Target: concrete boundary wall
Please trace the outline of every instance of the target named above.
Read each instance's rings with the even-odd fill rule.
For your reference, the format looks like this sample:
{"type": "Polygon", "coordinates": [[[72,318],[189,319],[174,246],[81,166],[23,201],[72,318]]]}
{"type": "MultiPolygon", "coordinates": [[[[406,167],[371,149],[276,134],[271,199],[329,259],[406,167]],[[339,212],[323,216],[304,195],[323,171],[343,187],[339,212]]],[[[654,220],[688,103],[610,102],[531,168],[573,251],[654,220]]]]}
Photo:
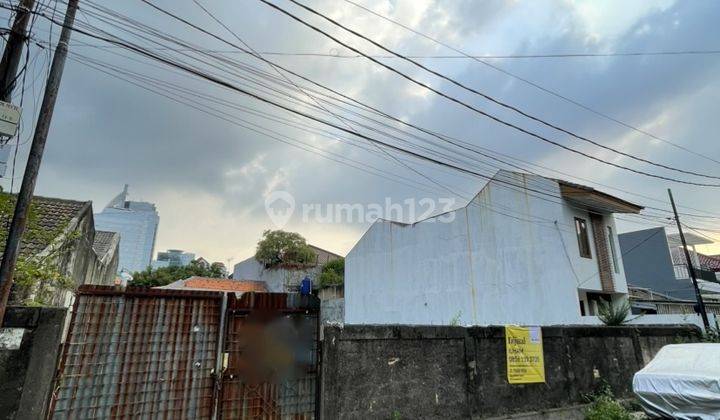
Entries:
{"type": "Polygon", "coordinates": [[[606,382],[618,398],[630,397],[632,375],[650,360],[662,346],[678,342],[697,341],[700,330],[694,326],[643,326],[621,327],[584,326],[542,327],[546,380],[545,384],[510,385],[507,381],[504,327],[475,327],[357,326],[350,325],[343,327],[325,327],[322,349],[322,397],[321,408],[324,419],[413,418],[481,418],[567,407],[586,402],[585,396],[596,391],[606,382]]]}
{"type": "Polygon", "coordinates": [[[60,346],[62,341],[67,312],[67,308],[41,307],[9,307],[6,312],[2,328],[0,330],[0,419],[45,419],[47,406],[56,369],[60,346]]]}

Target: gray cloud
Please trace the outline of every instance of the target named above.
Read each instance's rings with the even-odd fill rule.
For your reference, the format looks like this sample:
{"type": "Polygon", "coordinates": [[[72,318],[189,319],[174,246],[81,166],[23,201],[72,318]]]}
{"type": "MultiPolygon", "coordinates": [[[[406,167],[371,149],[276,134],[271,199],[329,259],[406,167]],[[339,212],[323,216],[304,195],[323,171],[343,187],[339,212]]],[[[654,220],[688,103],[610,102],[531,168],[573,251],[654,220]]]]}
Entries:
{"type": "MultiPolygon", "coordinates": [[[[264,195],[272,186],[289,190],[302,202],[378,202],[389,196],[396,198],[449,195],[405,167],[362,150],[230,110],[234,114],[360,162],[364,171],[375,167],[428,184],[433,193],[387,180],[288,146],[69,61],[38,187],[39,194],[95,200],[97,209],[127,181],[138,196],[158,203],[161,215],[160,247],[195,247],[221,260],[249,252],[256,239],[242,232],[259,232],[268,224],[263,205],[264,195]],[[220,241],[217,224],[208,224],[189,235],[177,235],[184,227],[176,208],[197,197],[208,202],[208,206],[194,206],[191,217],[223,222],[227,228],[220,241]]],[[[379,1],[365,3],[423,31],[473,52],[516,53],[599,51],[645,51],[716,48],[711,42],[720,37],[716,22],[720,9],[715,2],[683,2],[648,8],[619,32],[598,32],[595,27],[607,22],[589,22],[573,3],[480,2],[470,1],[424,3],[379,1]]],[[[513,60],[492,61],[499,66],[639,127],[654,124],[648,129],[681,144],[719,156],[720,146],[708,140],[720,128],[711,110],[716,110],[717,84],[712,80],[720,62],[715,56],[680,56],[513,60]]],[[[271,57],[305,75],[414,122],[530,161],[541,161],[565,171],[661,197],[667,185],[589,163],[500,126],[422,90],[362,59],[271,57]]],[[[646,157],[684,167],[718,171],[716,166],[640,136],[629,138],[629,131],[470,60],[427,61],[429,65],[471,85],[538,115],[609,144],[620,145],[646,157]]],[[[246,41],[259,50],[345,52],[330,41],[257,3],[224,2],[207,4],[246,41]]],[[[344,3],[319,1],[312,4],[403,52],[433,54],[447,51],[344,3]]],[[[130,61],[97,49],[75,46],[73,50],[155,77],[167,79],[238,104],[270,111],[266,106],[202,82],[130,61]]],[[[228,50],[228,46],[175,24],[139,4],[111,6],[208,49],[228,50]]],[[[583,150],[597,150],[531,123],[395,60],[389,62],[419,78],[506,118],[552,135],[583,150]]],[[[363,230],[362,226],[295,226],[328,249],[347,249],[363,230]]],[[[411,163],[413,167],[464,193],[476,190],[482,182],[440,170],[427,164],[411,163]]],[[[230,39],[232,38],[191,3],[164,1],[165,6],[230,39]]],[[[672,186],[691,199],[708,196],[703,190],[672,186]]],[[[235,53],[228,56],[270,71],[268,67],[235,53]]],[[[711,209],[720,209],[716,196],[703,202],[711,209]]],[[[20,150],[18,166],[22,167],[27,145],[20,150]]],[[[489,173],[492,168],[476,163],[477,169],[489,173]]],[[[353,39],[353,44],[379,52],[353,39]]],[[[208,105],[197,97],[200,108],[208,105]]],[[[607,6],[622,9],[622,3],[607,6]]]]}

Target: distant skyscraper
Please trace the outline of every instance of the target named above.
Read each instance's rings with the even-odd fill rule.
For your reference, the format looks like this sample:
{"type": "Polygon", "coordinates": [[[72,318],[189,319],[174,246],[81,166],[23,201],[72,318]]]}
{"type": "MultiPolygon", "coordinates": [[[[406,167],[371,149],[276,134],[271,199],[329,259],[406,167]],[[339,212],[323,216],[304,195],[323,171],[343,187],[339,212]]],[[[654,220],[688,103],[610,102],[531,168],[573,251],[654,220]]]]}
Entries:
{"type": "Polygon", "coordinates": [[[107,204],[101,213],[95,215],[95,221],[96,229],[120,233],[120,252],[118,270],[125,270],[129,272],[143,271],[151,264],[159,221],[159,217],[154,204],[147,202],[127,201],[128,185],[126,184],[122,192],[107,204]]]}
{"type": "Polygon", "coordinates": [[[189,265],[195,258],[195,254],[175,249],[170,249],[164,252],[158,252],[157,259],[153,261],[151,265],[153,269],[166,267],[185,266],[189,265]]]}

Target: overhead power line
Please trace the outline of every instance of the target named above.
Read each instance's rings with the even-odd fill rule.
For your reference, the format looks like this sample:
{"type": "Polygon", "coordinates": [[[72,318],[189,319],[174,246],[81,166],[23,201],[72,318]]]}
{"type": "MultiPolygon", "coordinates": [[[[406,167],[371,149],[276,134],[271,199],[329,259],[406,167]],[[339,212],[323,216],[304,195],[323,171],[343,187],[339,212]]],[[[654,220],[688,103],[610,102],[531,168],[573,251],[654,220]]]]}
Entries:
{"type": "MultiPolygon", "coordinates": [[[[581,135],[535,116],[515,106],[502,101],[430,68],[393,50],[361,33],[346,26],[297,0],[288,0],[315,15],[348,32],[395,56],[404,60],[427,72],[467,91],[480,96],[502,107],[517,113],[531,120],[593,145],[629,158],[645,163],[665,169],[691,175],[713,179],[720,179],[720,177],[682,169],[649,160],[604,144],[581,135]]],[[[266,0],[259,0],[270,5],[274,5],[266,0]]],[[[282,12],[284,9],[277,7],[282,12]]],[[[373,61],[379,63],[377,60],[371,59],[373,61]]]]}
{"type": "MultiPolygon", "coordinates": [[[[369,105],[356,100],[350,97],[316,82],[290,70],[278,65],[282,69],[323,89],[330,91],[359,105],[365,108],[369,108],[380,115],[390,118],[397,122],[419,130],[423,132],[434,136],[442,140],[447,139],[452,139],[454,138],[435,133],[391,116],[378,109],[374,108],[369,105]]],[[[214,37],[236,48],[241,48],[231,43],[190,23],[183,21],[198,30],[214,37]]],[[[490,155],[484,154],[480,155],[492,158],[500,162],[534,174],[539,175],[532,171],[515,165],[503,160],[499,160],[490,155]]],[[[687,213],[682,214],[693,217],[712,218],[717,219],[717,216],[705,215],[699,215],[687,213]]],[[[635,193],[602,184],[606,187],[630,194],[639,195],[635,193]]],[[[539,167],[566,175],[570,175],[542,166],[539,167]]],[[[646,206],[664,212],[669,212],[668,210],[655,207],[646,206]]],[[[471,144],[460,140],[454,139],[462,144],[471,144]]],[[[417,138],[421,140],[426,141],[420,137],[412,135],[413,138],[417,138]]],[[[262,60],[268,62],[264,58],[256,57],[262,60]]],[[[387,127],[396,130],[396,128],[385,125],[387,127]]],[[[503,155],[511,159],[516,159],[509,156],[503,155]]],[[[210,55],[210,57],[217,59],[217,57],[210,55]]],[[[702,211],[702,210],[691,208],[693,210],[702,211]]],[[[641,196],[644,198],[650,198],[646,196],[641,196]]],[[[594,182],[588,180],[582,179],[585,181],[594,182]]],[[[327,97],[335,100],[335,98],[327,97]]],[[[528,161],[524,163],[530,164],[528,161]]],[[[460,146],[454,143],[456,146],[460,146]]]]}
{"type": "MultiPolygon", "coordinates": [[[[514,59],[557,58],[605,57],[639,56],[690,55],[720,55],[720,50],[689,50],[687,51],[643,52],[611,53],[577,53],[555,54],[522,54],[506,55],[480,54],[459,54],[455,55],[431,54],[406,54],[406,57],[417,59],[514,59]]],[[[271,51],[259,50],[258,53],[263,55],[274,56],[321,58],[356,59],[366,58],[363,55],[357,54],[310,52],[271,51]]],[[[229,54],[249,54],[249,52],[226,49],[206,49],[205,51],[210,53],[229,54]]],[[[397,59],[398,57],[388,54],[369,54],[372,58],[391,59],[397,59]]],[[[164,50],[177,51],[181,51],[181,49],[171,48],[167,48],[164,50]]],[[[93,45],[93,47],[108,48],[114,48],[111,46],[97,46],[93,45]]]]}
{"type": "MultiPolygon", "coordinates": [[[[358,132],[346,119],[331,111],[326,107],[314,96],[303,89],[285,74],[275,65],[269,64],[274,71],[292,85],[295,89],[308,97],[322,109],[327,113],[354,132],[358,132]]],[[[407,169],[430,182],[449,192],[454,195],[465,198],[450,187],[430,177],[394,156],[377,144],[371,143],[379,151],[399,165],[407,169]]],[[[260,55],[236,33],[233,31],[211,12],[198,1],[200,0],[194,0],[194,3],[197,5],[217,23],[232,35],[246,47],[255,53],[256,57],[260,55]]]]}
{"type": "MultiPolygon", "coordinates": [[[[382,175],[387,172],[339,154],[330,152],[307,143],[291,138],[276,131],[230,115],[225,112],[209,107],[200,107],[196,104],[197,96],[187,97],[176,93],[180,91],[191,92],[181,86],[155,80],[151,87],[145,86],[148,80],[153,79],[110,65],[101,63],[97,60],[75,53],[80,59],[72,59],[95,70],[132,84],[138,87],[194,109],[275,140],[314,154],[335,162],[349,166],[366,173],[384,178],[391,181],[417,188],[407,182],[418,184],[418,182],[395,174],[382,175]],[[118,73],[140,81],[139,83],[113,73],[118,73]],[[158,86],[158,84],[166,84],[173,87],[171,89],[158,86]]],[[[536,220],[530,220],[507,213],[517,213],[514,209],[496,205],[491,206],[485,203],[478,203],[470,201],[469,205],[485,208],[492,212],[515,219],[538,224],[542,222],[546,225],[554,221],[535,216],[536,220]]],[[[523,190],[522,186],[508,182],[509,186],[500,185],[505,188],[516,191],[523,190]]],[[[457,196],[466,200],[472,200],[473,193],[470,197],[453,192],[457,196]]],[[[203,95],[199,92],[192,92],[192,95],[203,95]]],[[[572,225],[562,224],[571,229],[572,225]]],[[[569,229],[563,229],[568,232],[575,232],[569,229]]],[[[422,190],[427,190],[421,185],[422,190]]]]}
{"type": "MultiPolygon", "coordinates": [[[[91,33],[85,30],[77,28],[73,28],[73,30],[84,35],[110,43],[123,46],[129,50],[163,63],[171,67],[177,68],[194,75],[272,106],[352,135],[387,147],[393,150],[407,154],[418,159],[430,162],[438,165],[447,167],[486,179],[491,179],[487,175],[451,164],[439,160],[368,136],[337,125],[321,118],[302,111],[299,111],[237,86],[231,83],[188,66],[157,55],[138,46],[121,40],[116,40],[99,35],[91,33]]],[[[55,24],[61,25],[63,24],[55,21],[55,24]]]]}
{"type": "MultiPolygon", "coordinates": [[[[478,175],[484,177],[487,179],[487,175],[478,175]]],[[[211,57],[212,57],[212,56],[211,55],[211,57]]],[[[557,197],[556,196],[556,198],[557,198],[557,197]]]]}
{"type": "MultiPolygon", "coordinates": [[[[616,168],[623,169],[638,174],[650,177],[684,184],[709,187],[720,187],[720,184],[713,184],[682,180],[661,175],[655,174],[621,165],[595,156],[589,153],[584,152],[550,139],[546,137],[495,116],[445,93],[433,88],[386,64],[366,56],[369,59],[377,64],[426,89],[453,102],[488,118],[496,122],[540,140],[571,152],[616,168]]],[[[359,50],[345,43],[328,33],[280,7],[266,0],[258,0],[262,2],[304,25],[322,34],[336,42],[360,54],[364,54],[359,50]]],[[[160,10],[161,9],[147,0],[140,0],[160,10]]]]}
{"type": "MultiPolygon", "coordinates": [[[[488,180],[492,180],[500,184],[507,184],[520,190],[527,191],[532,191],[539,194],[559,198],[550,194],[524,186],[522,186],[483,174],[476,171],[470,170],[454,165],[398,147],[352,131],[333,124],[322,119],[305,113],[294,110],[288,107],[253,93],[237,87],[225,81],[220,80],[211,75],[207,75],[196,69],[190,68],[183,64],[173,62],[165,58],[157,56],[149,51],[145,51],[140,47],[121,40],[116,40],[89,33],[88,31],[77,29],[76,31],[84,35],[125,46],[130,50],[173,67],[179,68],[204,79],[208,80],[251,97],[289,112],[294,113],[323,124],[328,125],[340,131],[343,131],[365,139],[386,146],[391,149],[402,152],[418,159],[430,162],[439,165],[443,167],[447,167],[473,175],[488,180]]],[[[539,196],[538,198],[545,200],[552,201],[539,196]]]]}
{"type": "MultiPolygon", "coordinates": [[[[343,0],[377,17],[462,55],[458,57],[465,57],[473,60],[533,87],[541,91],[556,97],[591,113],[648,137],[689,153],[700,158],[719,164],[720,161],[709,156],[663,138],[614,117],[546,87],[483,60],[489,58],[523,58],[546,57],[598,57],[621,56],[666,55],[682,55],[699,53],[701,51],[682,51],[649,53],[635,52],[621,53],[567,54],[536,55],[511,57],[491,56],[481,56],[471,55],[445,42],[441,41],[404,24],[379,13],[352,0],[343,0]]],[[[707,50],[707,54],[718,54],[720,50],[707,50]]],[[[407,56],[411,58],[423,58],[416,56],[407,56]]]]}
{"type": "MultiPolygon", "coordinates": [[[[476,150],[461,145],[472,145],[465,141],[459,140],[449,136],[435,133],[431,131],[392,116],[380,110],[346,95],[306,77],[278,64],[261,57],[252,56],[297,77],[323,89],[333,93],[351,102],[342,102],[354,106],[358,105],[363,109],[369,109],[381,116],[391,119],[396,122],[415,129],[435,137],[443,141],[447,141],[458,147],[464,148],[480,155],[524,171],[539,175],[531,170],[516,165],[488,154],[480,152],[476,150]],[[455,143],[454,141],[461,143],[459,144],[455,143]]],[[[209,35],[241,51],[246,51],[242,48],[183,19],[171,14],[172,17],[179,20],[184,23],[205,34],[209,35]]],[[[582,179],[583,180],[626,193],[640,196],[664,203],[666,201],[651,198],[646,196],[588,180],[582,179]]],[[[548,170],[572,177],[572,175],[539,165],[529,163],[531,162],[522,161],[522,162],[548,170]]],[[[220,58],[195,47],[191,51],[199,52],[219,61],[220,58]]],[[[334,101],[339,100],[320,91],[313,90],[314,93],[318,93],[334,101]]],[[[370,120],[393,130],[399,130],[392,126],[370,119],[370,120]]],[[[422,141],[427,142],[427,140],[421,137],[400,131],[401,132],[422,141]]],[[[713,218],[717,218],[717,216],[706,216],[698,215],[698,217],[713,218]]],[[[653,208],[665,212],[669,212],[668,210],[657,208],[653,208]]],[[[356,115],[368,118],[366,116],[348,111],[356,115]]],[[[510,159],[518,160],[510,156],[502,155],[510,159]]],[[[695,216],[694,214],[686,213],[689,216],[695,216]]],[[[705,212],[698,209],[690,208],[690,209],[705,212]]],[[[161,49],[172,49],[170,48],[161,47],[161,49]]],[[[186,42],[180,45],[187,46],[186,42]]],[[[234,64],[247,67],[238,63],[234,64]]],[[[498,153],[496,152],[487,151],[491,153],[498,153]]],[[[225,59],[220,61],[226,61],[225,59]]]]}

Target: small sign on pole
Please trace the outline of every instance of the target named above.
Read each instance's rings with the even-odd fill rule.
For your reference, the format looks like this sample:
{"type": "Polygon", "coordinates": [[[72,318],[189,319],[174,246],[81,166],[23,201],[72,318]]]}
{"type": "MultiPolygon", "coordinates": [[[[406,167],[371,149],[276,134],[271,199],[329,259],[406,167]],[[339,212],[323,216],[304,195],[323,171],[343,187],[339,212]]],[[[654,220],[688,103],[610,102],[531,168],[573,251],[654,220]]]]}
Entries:
{"type": "Polygon", "coordinates": [[[545,383],[545,376],[542,337],[541,328],[537,326],[531,327],[506,326],[505,331],[506,343],[507,375],[509,383],[514,384],[537,383],[545,383]]]}
{"type": "Polygon", "coordinates": [[[21,114],[21,108],[17,106],[7,102],[0,101],[0,136],[14,137],[16,133],[21,114]]]}

